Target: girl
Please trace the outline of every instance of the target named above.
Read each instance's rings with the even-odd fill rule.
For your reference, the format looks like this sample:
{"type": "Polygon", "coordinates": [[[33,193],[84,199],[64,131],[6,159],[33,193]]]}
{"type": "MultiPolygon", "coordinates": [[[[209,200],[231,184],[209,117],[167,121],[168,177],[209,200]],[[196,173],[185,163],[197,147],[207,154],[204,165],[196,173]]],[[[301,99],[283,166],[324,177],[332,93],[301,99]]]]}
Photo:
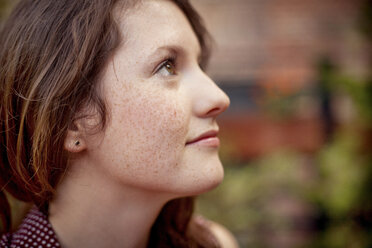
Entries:
{"type": "Polygon", "coordinates": [[[192,215],[193,197],[217,186],[223,180],[223,169],[218,156],[219,139],[216,118],[229,106],[229,99],[203,71],[209,55],[209,38],[199,16],[186,0],[55,0],[21,0],[5,24],[0,36],[0,141],[1,147],[0,166],[1,212],[5,230],[10,231],[10,209],[5,192],[22,201],[33,203],[33,207],[16,232],[4,234],[0,242],[1,247],[228,247],[237,246],[225,228],[192,215]]]}

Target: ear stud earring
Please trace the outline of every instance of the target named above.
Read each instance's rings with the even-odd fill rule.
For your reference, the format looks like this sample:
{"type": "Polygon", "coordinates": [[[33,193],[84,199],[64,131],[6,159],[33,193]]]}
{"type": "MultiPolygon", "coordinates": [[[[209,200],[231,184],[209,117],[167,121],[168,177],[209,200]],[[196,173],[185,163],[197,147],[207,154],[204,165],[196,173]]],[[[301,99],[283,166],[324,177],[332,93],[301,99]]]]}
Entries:
{"type": "Polygon", "coordinates": [[[75,142],[75,146],[79,146],[80,145],[80,141],[78,140],[76,141],[75,142]]]}

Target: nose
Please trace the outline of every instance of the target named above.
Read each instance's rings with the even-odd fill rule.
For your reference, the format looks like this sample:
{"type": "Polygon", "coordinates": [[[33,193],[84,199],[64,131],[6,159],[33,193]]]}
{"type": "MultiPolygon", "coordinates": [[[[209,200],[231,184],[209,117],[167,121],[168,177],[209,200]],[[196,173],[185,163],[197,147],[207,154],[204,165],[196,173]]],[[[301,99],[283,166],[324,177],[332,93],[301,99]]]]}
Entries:
{"type": "Polygon", "coordinates": [[[230,104],[230,100],[226,93],[219,88],[213,80],[202,71],[201,70],[200,78],[195,82],[198,82],[194,91],[194,102],[193,107],[194,113],[198,116],[203,118],[212,117],[216,117],[227,109],[230,104]]]}

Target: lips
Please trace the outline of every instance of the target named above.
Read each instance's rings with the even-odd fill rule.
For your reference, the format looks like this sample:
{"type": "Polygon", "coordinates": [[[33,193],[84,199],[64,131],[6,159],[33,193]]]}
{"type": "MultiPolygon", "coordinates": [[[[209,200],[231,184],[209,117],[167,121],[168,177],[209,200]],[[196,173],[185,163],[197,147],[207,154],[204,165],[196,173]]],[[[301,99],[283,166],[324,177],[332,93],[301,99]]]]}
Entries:
{"type": "Polygon", "coordinates": [[[197,144],[207,146],[219,146],[219,140],[217,136],[218,135],[218,131],[214,130],[210,130],[187,142],[186,145],[195,145],[197,144]]]}

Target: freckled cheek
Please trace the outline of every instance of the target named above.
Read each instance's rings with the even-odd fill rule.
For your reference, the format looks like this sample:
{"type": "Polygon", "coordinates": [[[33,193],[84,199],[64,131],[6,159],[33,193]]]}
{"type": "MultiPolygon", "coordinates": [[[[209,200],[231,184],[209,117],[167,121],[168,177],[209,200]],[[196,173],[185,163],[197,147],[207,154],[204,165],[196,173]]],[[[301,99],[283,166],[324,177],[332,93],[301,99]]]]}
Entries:
{"type": "Polygon", "coordinates": [[[143,165],[152,164],[155,170],[157,166],[162,166],[172,164],[177,165],[181,158],[186,140],[188,130],[189,118],[184,104],[174,97],[155,95],[157,96],[137,97],[134,102],[127,102],[127,110],[122,113],[121,121],[126,130],[126,135],[122,138],[127,140],[129,149],[130,153],[127,154],[128,162],[133,159],[130,164],[139,163],[143,165]]]}

